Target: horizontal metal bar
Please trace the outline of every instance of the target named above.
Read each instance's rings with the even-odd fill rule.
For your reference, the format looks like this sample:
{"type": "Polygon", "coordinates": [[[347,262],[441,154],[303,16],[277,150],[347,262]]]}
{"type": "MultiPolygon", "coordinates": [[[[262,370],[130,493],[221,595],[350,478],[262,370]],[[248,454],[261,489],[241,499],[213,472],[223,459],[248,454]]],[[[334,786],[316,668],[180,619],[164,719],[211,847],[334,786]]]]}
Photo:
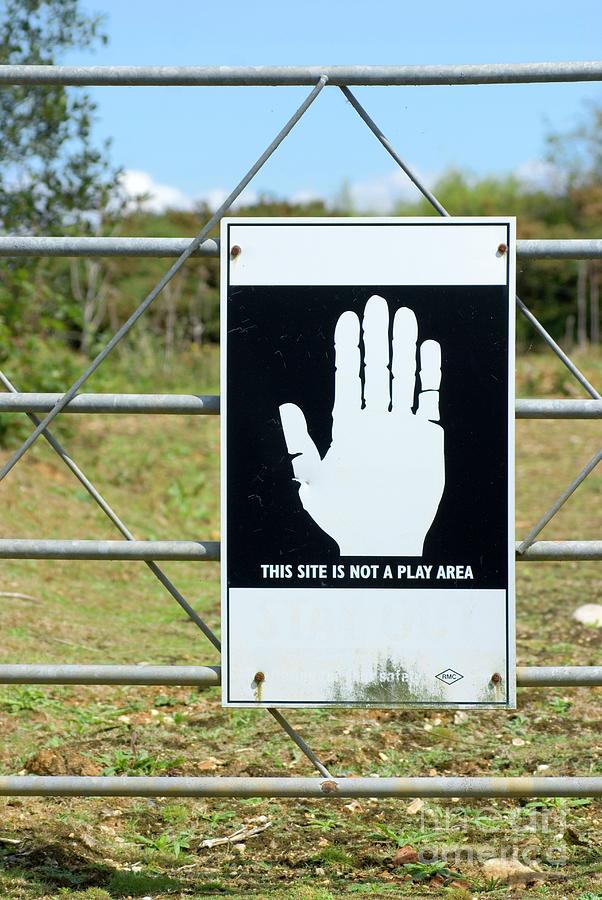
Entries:
{"type": "MultiPolygon", "coordinates": [[[[516,400],[515,409],[516,418],[523,419],[593,419],[602,418],[602,401],[597,400],[533,399],[516,400]]],[[[0,411],[2,406],[0,401],[0,411]]]]}
{"type": "Polygon", "coordinates": [[[1,664],[0,669],[0,684],[26,684],[119,685],[179,685],[203,687],[211,687],[220,685],[220,667],[200,666],[111,665],[20,665],[1,664]]]}
{"type": "MultiPolygon", "coordinates": [[[[168,258],[180,256],[190,243],[190,238],[94,237],[62,237],[0,236],[0,257],[112,257],[116,256],[168,258]]],[[[583,240],[562,239],[548,240],[517,240],[517,255],[523,258],[546,259],[585,259],[602,258],[602,240],[587,239],[583,240]]],[[[206,239],[193,256],[219,257],[219,239],[206,239]]]]}
{"type": "MultiPolygon", "coordinates": [[[[138,257],[179,257],[190,244],[192,238],[86,237],[53,237],[1,236],[0,241],[0,257],[90,257],[95,256],[110,257],[115,256],[138,257]]],[[[219,257],[219,239],[205,239],[192,256],[219,257]]]]}
{"type": "MultiPolygon", "coordinates": [[[[160,540],[154,541],[130,540],[63,540],[41,539],[0,539],[0,559],[74,559],[97,560],[133,560],[214,561],[219,559],[219,541],[209,541],[160,540]]],[[[520,561],[602,560],[602,541],[537,541],[516,559],[520,561]]]]}
{"type": "MultiPolygon", "coordinates": [[[[0,684],[143,685],[186,685],[202,687],[220,686],[221,681],[221,666],[91,665],[51,665],[43,664],[25,665],[0,664],[0,684]]],[[[583,687],[602,686],[602,666],[565,666],[535,667],[516,667],[518,687],[583,687]]]]}
{"type": "Polygon", "coordinates": [[[445,797],[449,796],[510,798],[556,796],[579,797],[602,797],[602,777],[426,777],[366,777],[336,778],[296,777],[182,777],[98,776],[2,776],[0,780],[0,796],[139,796],[242,797],[339,798],[375,797],[386,798],[445,797]]]}
{"type": "MultiPolygon", "coordinates": [[[[517,561],[542,561],[582,560],[602,560],[602,541],[536,541],[523,553],[516,556],[517,561]]],[[[517,550],[521,543],[517,542],[515,546],[517,550]]]]}
{"type": "Polygon", "coordinates": [[[0,558],[21,559],[73,559],[96,560],[167,560],[214,561],[219,559],[219,542],[213,541],[206,542],[162,540],[156,541],[130,540],[72,540],[0,539],[0,558]]]}
{"type": "MultiPolygon", "coordinates": [[[[78,394],[67,406],[63,412],[70,413],[176,414],[199,415],[214,415],[220,412],[220,397],[215,395],[167,394],[99,394],[78,394]]],[[[602,401],[557,399],[548,400],[524,399],[516,402],[516,417],[523,419],[589,419],[602,418],[602,401]]],[[[58,393],[8,393],[0,393],[0,412],[36,413],[49,411],[62,395],[58,393]]]]}
{"type": "MultiPolygon", "coordinates": [[[[220,413],[220,397],[215,395],[137,394],[78,394],[64,409],[64,413],[116,413],[139,414],[179,414],[212,415],[220,413]]],[[[52,409],[62,394],[58,393],[0,393],[0,412],[22,412],[31,413],[46,412],[52,409]]]]}
{"type": "Polygon", "coordinates": [[[543,259],[593,259],[602,257],[602,240],[596,239],[581,239],[577,240],[567,239],[546,240],[517,240],[517,255],[524,258],[543,259]]]}
{"type": "Polygon", "coordinates": [[[583,61],[456,65],[392,66],[147,66],[82,66],[6,65],[0,66],[0,83],[8,84],[117,85],[230,86],[251,86],[314,85],[321,76],[327,76],[329,85],[435,85],[490,84],[592,81],[602,80],[602,61],[583,61]]]}
{"type": "Polygon", "coordinates": [[[516,667],[517,683],[519,687],[585,687],[602,686],[602,666],[557,666],[543,667],[536,666],[532,667],[516,667]]]}

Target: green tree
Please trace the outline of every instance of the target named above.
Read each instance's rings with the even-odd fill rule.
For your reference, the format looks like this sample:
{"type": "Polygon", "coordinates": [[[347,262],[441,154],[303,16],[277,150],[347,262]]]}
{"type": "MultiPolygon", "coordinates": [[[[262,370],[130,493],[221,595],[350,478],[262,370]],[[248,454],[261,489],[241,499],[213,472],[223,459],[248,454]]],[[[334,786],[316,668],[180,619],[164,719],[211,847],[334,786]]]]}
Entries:
{"type": "MultiPolygon", "coordinates": [[[[79,233],[99,232],[111,197],[115,194],[119,172],[110,165],[107,145],[96,146],[92,133],[95,105],[87,93],[58,85],[10,85],[0,89],[0,227],[5,234],[60,234],[74,228],[79,233]]],[[[89,344],[90,323],[96,322],[92,307],[99,299],[89,288],[77,294],[70,283],[69,268],[43,260],[4,260],[0,270],[0,348],[10,340],[40,328],[63,332],[73,344],[89,344]]],[[[100,17],[81,11],[79,0],[4,0],[0,4],[0,65],[54,65],[72,48],[91,48],[106,41],[100,17]]]]}
{"type": "MultiPolygon", "coordinates": [[[[104,208],[114,187],[117,174],[109,165],[106,146],[99,148],[93,144],[92,133],[95,106],[87,93],[57,85],[40,86],[12,85],[0,90],[0,222],[6,232],[50,233],[71,224],[86,225],[90,219],[90,212],[104,208]]],[[[86,14],[79,9],[79,0],[5,0],[0,6],[0,65],[51,65],[58,62],[62,54],[73,48],[90,48],[106,41],[99,17],[86,14]]]]}

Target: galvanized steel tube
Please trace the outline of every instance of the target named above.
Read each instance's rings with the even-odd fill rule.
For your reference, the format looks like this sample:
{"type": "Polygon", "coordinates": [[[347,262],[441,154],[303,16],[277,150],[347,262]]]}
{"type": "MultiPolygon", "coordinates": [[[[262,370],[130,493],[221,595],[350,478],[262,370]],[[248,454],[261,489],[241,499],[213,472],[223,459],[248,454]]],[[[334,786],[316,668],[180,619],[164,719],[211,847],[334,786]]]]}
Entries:
{"type": "Polygon", "coordinates": [[[71,796],[224,797],[343,798],[371,797],[388,798],[441,797],[488,797],[509,798],[554,796],[577,797],[602,797],[602,777],[412,777],[386,778],[364,777],[336,778],[296,777],[161,777],[15,776],[2,776],[0,780],[0,796],[71,796]]]}
{"type": "Polygon", "coordinates": [[[126,85],[219,86],[313,86],[320,77],[327,76],[329,85],[449,85],[566,82],[602,80],[602,60],[586,61],[454,65],[354,66],[86,66],[0,65],[0,84],[65,85],[126,85]]]}
{"type": "MultiPolygon", "coordinates": [[[[135,257],[178,258],[190,243],[191,238],[95,237],[68,237],[8,236],[0,236],[0,257],[135,257]]],[[[549,240],[517,240],[517,255],[522,258],[547,259],[589,259],[602,258],[602,240],[588,239],[557,239],[549,240]]],[[[203,257],[219,257],[219,239],[206,239],[192,255],[203,257]]]]}
{"type": "Polygon", "coordinates": [[[0,664],[0,684],[51,684],[74,685],[178,685],[204,687],[218,686],[220,682],[220,667],[200,666],[111,665],[20,665],[0,664]]]}
{"type": "Polygon", "coordinates": [[[531,399],[516,400],[515,411],[516,418],[523,419],[591,419],[602,418],[602,401],[598,400],[531,399]]]}
{"type": "MultiPolygon", "coordinates": [[[[143,665],[106,665],[0,664],[0,684],[141,685],[186,685],[202,687],[218,686],[221,682],[221,666],[165,666],[143,665]]],[[[518,687],[585,687],[602,686],[602,666],[559,666],[547,667],[516,667],[518,687]]]]}
{"type": "MultiPolygon", "coordinates": [[[[219,559],[219,541],[181,541],[173,540],[157,541],[121,540],[115,541],[103,540],[0,539],[0,558],[21,559],[76,559],[99,560],[186,560],[211,561],[219,559]]],[[[602,559],[602,541],[537,541],[516,559],[523,561],[595,560],[602,559]]]]}
{"type": "MultiPolygon", "coordinates": [[[[169,394],[122,394],[102,393],[94,394],[82,393],[73,398],[62,412],[66,413],[107,414],[120,413],[125,414],[214,415],[220,413],[220,397],[215,395],[169,394]]],[[[515,412],[518,419],[591,419],[602,418],[602,401],[562,399],[525,399],[516,401],[515,412]]],[[[0,393],[0,412],[38,413],[50,411],[62,395],[58,393],[8,393],[0,393]]]]}
{"type": "Polygon", "coordinates": [[[189,560],[210,561],[219,559],[219,542],[114,540],[55,540],[33,539],[0,539],[0,558],[23,559],[73,559],[96,560],[189,560]]]}
{"type": "MultiPolygon", "coordinates": [[[[581,560],[597,560],[602,559],[602,541],[536,541],[521,554],[516,557],[518,561],[542,561],[581,560]]],[[[520,545],[518,541],[515,546],[517,550],[520,545]]]]}
{"type": "MultiPolygon", "coordinates": [[[[215,395],[140,394],[107,394],[77,394],[64,409],[64,413],[88,413],[167,414],[215,415],[220,411],[220,397],[215,395]]],[[[62,395],[58,393],[0,393],[0,412],[16,412],[37,413],[50,411],[62,395]]]]}
{"type": "Polygon", "coordinates": [[[519,687],[587,687],[602,686],[602,666],[555,666],[543,667],[536,666],[532,667],[516,667],[517,683],[519,687]]]}
{"type": "Polygon", "coordinates": [[[602,257],[602,240],[594,239],[553,239],[549,240],[517,240],[517,255],[523,258],[544,259],[593,259],[602,257]]]}
{"type": "MultiPolygon", "coordinates": [[[[0,236],[0,257],[91,257],[95,256],[106,257],[120,256],[129,257],[151,257],[158,258],[179,257],[191,243],[192,238],[89,237],[0,236]]],[[[219,257],[219,239],[205,239],[191,257],[219,257]]]]}

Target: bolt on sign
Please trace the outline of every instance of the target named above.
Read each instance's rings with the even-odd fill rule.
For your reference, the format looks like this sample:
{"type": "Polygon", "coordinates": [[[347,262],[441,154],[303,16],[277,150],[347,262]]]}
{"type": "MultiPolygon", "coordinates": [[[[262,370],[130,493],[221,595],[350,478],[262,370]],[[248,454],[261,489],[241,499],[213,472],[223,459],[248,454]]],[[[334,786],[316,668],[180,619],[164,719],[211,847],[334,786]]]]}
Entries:
{"type": "Polygon", "coordinates": [[[222,590],[224,631],[223,702],[226,706],[514,707],[515,703],[513,495],[515,223],[510,217],[401,219],[341,218],[301,219],[229,218],[222,222],[222,511],[223,533],[222,590]]]}

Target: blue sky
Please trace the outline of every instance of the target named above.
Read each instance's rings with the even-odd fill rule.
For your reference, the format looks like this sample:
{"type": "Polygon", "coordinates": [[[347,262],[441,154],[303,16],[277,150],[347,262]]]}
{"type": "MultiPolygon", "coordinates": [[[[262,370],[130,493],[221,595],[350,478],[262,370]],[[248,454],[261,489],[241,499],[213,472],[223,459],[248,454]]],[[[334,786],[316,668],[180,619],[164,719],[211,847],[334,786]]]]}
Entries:
{"type": "MultiPolygon", "coordinates": [[[[602,5],[594,0],[577,0],[564,4],[530,0],[488,3],[471,0],[371,0],[323,0],[202,3],[186,0],[84,0],[86,9],[105,14],[109,45],[94,52],[71,53],[65,63],[112,64],[254,65],[263,64],[413,64],[577,60],[601,57],[602,5]]],[[[201,197],[216,199],[235,184],[307,93],[307,88],[104,88],[90,89],[99,105],[98,136],[113,138],[113,160],[128,170],[130,188],[154,191],[157,204],[186,205],[201,197]]],[[[400,152],[430,183],[449,166],[461,167],[477,175],[516,172],[528,179],[541,177],[546,133],[571,127],[584,115],[587,101],[602,102],[602,83],[440,87],[356,88],[357,95],[400,152]]],[[[385,207],[408,191],[392,162],[335,87],[326,89],[252,185],[255,190],[292,198],[314,194],[332,198],[346,181],[359,207],[385,207]]]]}

